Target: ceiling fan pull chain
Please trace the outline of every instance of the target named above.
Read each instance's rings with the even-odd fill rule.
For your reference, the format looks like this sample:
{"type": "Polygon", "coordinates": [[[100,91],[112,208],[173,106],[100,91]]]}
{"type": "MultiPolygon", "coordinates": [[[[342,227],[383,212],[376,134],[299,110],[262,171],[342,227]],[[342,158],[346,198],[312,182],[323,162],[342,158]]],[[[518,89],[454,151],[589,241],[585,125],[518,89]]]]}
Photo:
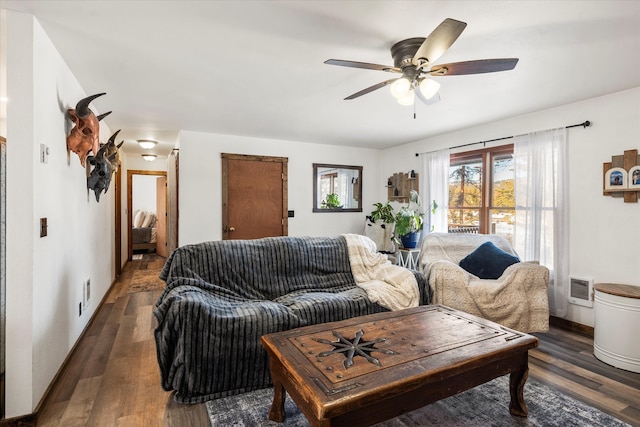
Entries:
{"type": "Polygon", "coordinates": [[[416,118],[416,104],[414,101],[413,107],[414,111],[413,115],[414,121],[416,118]]]}

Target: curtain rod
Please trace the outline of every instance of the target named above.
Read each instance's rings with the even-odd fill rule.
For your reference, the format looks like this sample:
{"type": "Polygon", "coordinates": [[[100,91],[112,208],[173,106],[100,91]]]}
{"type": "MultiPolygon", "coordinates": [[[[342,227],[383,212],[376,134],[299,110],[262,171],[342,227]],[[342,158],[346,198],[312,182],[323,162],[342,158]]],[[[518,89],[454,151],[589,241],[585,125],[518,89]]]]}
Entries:
{"type": "MultiPolygon", "coordinates": [[[[451,147],[448,148],[449,150],[478,144],[485,144],[491,142],[499,141],[513,138],[516,136],[507,136],[505,137],[498,138],[487,140],[464,144],[451,147]]],[[[571,125],[565,126],[566,129],[583,126],[581,127],[585,128],[591,126],[592,123],[588,120],[582,123],[571,125]]],[[[434,151],[429,151],[421,153],[415,153],[416,158],[422,154],[432,153],[440,150],[432,150],[434,151]]],[[[521,135],[516,135],[519,136],[521,135]]]]}

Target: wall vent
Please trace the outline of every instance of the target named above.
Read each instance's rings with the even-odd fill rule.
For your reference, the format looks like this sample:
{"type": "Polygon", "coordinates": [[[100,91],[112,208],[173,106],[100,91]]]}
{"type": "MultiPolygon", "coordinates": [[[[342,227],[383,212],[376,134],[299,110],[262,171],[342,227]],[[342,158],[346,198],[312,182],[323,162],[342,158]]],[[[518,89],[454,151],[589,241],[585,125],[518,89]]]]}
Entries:
{"type": "Polygon", "coordinates": [[[572,276],[570,276],[569,298],[569,302],[573,304],[589,307],[593,307],[593,280],[588,278],[583,278],[572,276]]]}

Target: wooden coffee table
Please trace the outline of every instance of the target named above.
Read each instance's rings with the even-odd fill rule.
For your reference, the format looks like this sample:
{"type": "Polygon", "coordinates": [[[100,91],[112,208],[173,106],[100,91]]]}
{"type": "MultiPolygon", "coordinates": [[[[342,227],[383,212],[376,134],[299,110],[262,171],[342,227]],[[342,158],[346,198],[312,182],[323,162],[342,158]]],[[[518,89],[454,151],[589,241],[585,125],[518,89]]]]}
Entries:
{"type": "Polygon", "coordinates": [[[287,392],[313,426],[365,426],[389,419],[436,401],[459,393],[503,375],[510,374],[510,414],[527,417],[527,409],[522,391],[528,375],[528,350],[539,345],[536,337],[515,331],[481,318],[440,305],[429,305],[401,311],[380,313],[336,322],[310,326],[263,336],[262,343],[269,355],[271,373],[274,386],[274,398],[269,416],[272,421],[283,422],[285,397],[287,392]]]}

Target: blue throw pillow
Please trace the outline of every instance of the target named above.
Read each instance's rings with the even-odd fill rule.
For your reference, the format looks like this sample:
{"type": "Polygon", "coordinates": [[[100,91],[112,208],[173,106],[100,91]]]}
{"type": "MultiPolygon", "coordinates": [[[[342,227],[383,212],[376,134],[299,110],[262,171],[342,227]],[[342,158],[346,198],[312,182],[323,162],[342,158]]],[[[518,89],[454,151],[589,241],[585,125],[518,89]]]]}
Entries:
{"type": "Polygon", "coordinates": [[[475,250],[460,261],[459,265],[468,272],[482,279],[498,279],[502,274],[506,268],[515,263],[521,262],[519,258],[505,252],[496,246],[491,242],[485,242],[475,250]]]}

